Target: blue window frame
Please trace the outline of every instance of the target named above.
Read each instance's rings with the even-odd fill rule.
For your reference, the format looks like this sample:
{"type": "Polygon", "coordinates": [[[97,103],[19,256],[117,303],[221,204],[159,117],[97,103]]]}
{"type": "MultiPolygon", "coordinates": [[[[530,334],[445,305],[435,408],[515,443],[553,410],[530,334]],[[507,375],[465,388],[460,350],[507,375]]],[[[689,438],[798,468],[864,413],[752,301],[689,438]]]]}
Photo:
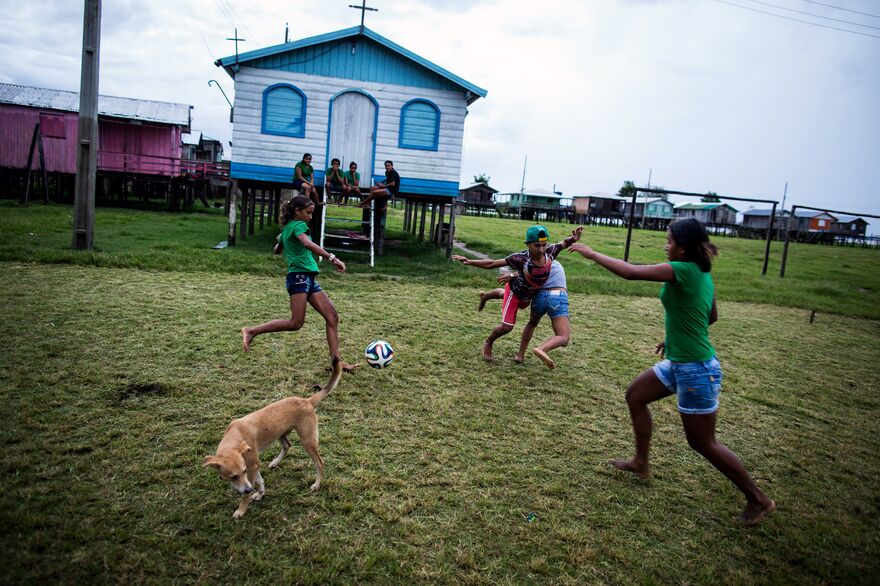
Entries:
{"type": "Polygon", "coordinates": [[[424,99],[412,99],[402,107],[401,112],[398,147],[403,148],[438,151],[440,120],[440,110],[434,103],[424,99]]]}
{"type": "Polygon", "coordinates": [[[263,94],[262,121],[262,133],[302,138],[305,134],[306,98],[302,91],[290,84],[276,84],[266,88],[263,94]]]}

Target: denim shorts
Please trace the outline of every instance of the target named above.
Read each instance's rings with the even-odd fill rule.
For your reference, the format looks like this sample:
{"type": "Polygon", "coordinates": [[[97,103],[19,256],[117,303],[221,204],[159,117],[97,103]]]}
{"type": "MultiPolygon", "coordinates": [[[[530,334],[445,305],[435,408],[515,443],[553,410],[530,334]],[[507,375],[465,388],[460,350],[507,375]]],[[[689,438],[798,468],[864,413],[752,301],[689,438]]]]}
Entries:
{"type": "Polygon", "coordinates": [[[660,381],[671,391],[677,395],[678,409],[681,413],[698,415],[714,413],[718,409],[722,378],[721,366],[716,357],[709,360],[700,362],[675,362],[668,360],[663,360],[653,366],[653,371],[660,381]]]}
{"type": "Polygon", "coordinates": [[[561,289],[553,289],[549,290],[543,289],[537,292],[532,299],[531,308],[532,315],[541,317],[546,314],[549,318],[553,319],[559,317],[569,317],[569,302],[567,290],[561,289]]]}
{"type": "Polygon", "coordinates": [[[299,293],[306,293],[308,297],[315,293],[322,291],[322,289],[315,279],[316,273],[307,273],[289,272],[286,278],[286,287],[289,295],[293,295],[299,293]]]}

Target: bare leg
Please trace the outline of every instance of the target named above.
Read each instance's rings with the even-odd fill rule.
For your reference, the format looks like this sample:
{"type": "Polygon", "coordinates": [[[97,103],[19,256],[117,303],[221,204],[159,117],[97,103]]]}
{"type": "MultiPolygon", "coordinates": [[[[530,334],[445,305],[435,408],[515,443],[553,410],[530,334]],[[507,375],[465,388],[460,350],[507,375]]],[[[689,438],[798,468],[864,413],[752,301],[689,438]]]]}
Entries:
{"type": "Polygon", "coordinates": [[[538,316],[532,313],[522,332],[519,349],[514,358],[514,362],[518,364],[523,362],[525,357],[525,352],[539,323],[542,316],[538,316]]]}
{"type": "Polygon", "coordinates": [[[775,502],[768,498],[756,485],[735,454],[728,448],[715,440],[716,413],[697,415],[680,413],[688,442],[690,446],[704,457],[717,469],[736,485],[745,495],[747,502],[745,508],[737,518],[741,522],[748,525],[757,523],[765,516],[776,508],[775,502]]]}
{"type": "Polygon", "coordinates": [[[487,301],[493,299],[503,299],[504,289],[500,288],[497,288],[486,292],[482,291],[479,292],[480,301],[478,307],[478,311],[482,311],[487,301]]]}
{"type": "Polygon", "coordinates": [[[620,469],[631,472],[642,478],[646,478],[650,475],[649,470],[648,457],[652,432],[652,420],[648,404],[673,394],[657,377],[653,370],[649,368],[637,376],[630,385],[626,392],[626,399],[629,409],[635,438],[636,450],[634,457],[630,460],[615,459],[608,462],[620,469]]]}
{"type": "Polygon", "coordinates": [[[253,327],[245,327],[241,329],[243,349],[246,353],[250,348],[251,342],[255,336],[266,333],[282,331],[295,331],[301,328],[304,322],[306,303],[306,293],[298,293],[290,296],[291,318],[287,320],[281,319],[275,320],[253,327]]]}
{"type": "Polygon", "coordinates": [[[554,335],[542,344],[533,349],[533,353],[537,356],[550,368],[555,368],[556,364],[547,353],[555,348],[567,346],[570,338],[570,324],[568,316],[562,316],[551,319],[554,335]]]}
{"type": "Polygon", "coordinates": [[[325,320],[325,326],[326,336],[330,354],[331,362],[335,356],[340,359],[341,365],[344,371],[350,373],[360,365],[356,364],[352,365],[344,361],[339,356],[338,327],[339,317],[332,302],[324,291],[320,291],[311,295],[308,300],[314,309],[320,313],[325,320]]]}
{"type": "Polygon", "coordinates": [[[482,346],[482,358],[487,361],[493,360],[493,356],[492,349],[494,341],[510,332],[513,328],[513,326],[502,323],[494,327],[482,346]]]}

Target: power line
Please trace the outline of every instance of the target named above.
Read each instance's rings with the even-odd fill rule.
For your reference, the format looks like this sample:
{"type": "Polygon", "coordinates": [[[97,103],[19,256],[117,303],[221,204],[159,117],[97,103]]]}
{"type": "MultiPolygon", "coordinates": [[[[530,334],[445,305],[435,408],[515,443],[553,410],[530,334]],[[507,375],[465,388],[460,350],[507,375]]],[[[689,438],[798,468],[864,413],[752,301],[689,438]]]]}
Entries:
{"type": "Polygon", "coordinates": [[[200,37],[211,57],[212,62],[217,60],[210,48],[202,32],[199,22],[195,17],[189,2],[189,0],[184,0],[184,4],[189,15],[196,27],[200,37]]]}
{"type": "Polygon", "coordinates": [[[800,19],[785,16],[766,11],[737,4],[724,0],[714,0],[714,1],[747,10],[797,22],[812,25],[818,27],[844,32],[852,34],[880,39],[880,36],[851,30],[842,28],[825,25],[800,19]]]}
{"type": "Polygon", "coordinates": [[[823,19],[850,25],[880,30],[880,27],[829,17],[823,16],[808,12],[789,8],[781,6],[760,0],[746,0],[748,1],[767,6],[778,9],[823,19]]]}
{"type": "Polygon", "coordinates": [[[815,0],[804,0],[804,1],[830,8],[849,12],[861,15],[880,19],[880,15],[877,15],[869,13],[861,12],[841,7],[823,3],[815,0]]]}

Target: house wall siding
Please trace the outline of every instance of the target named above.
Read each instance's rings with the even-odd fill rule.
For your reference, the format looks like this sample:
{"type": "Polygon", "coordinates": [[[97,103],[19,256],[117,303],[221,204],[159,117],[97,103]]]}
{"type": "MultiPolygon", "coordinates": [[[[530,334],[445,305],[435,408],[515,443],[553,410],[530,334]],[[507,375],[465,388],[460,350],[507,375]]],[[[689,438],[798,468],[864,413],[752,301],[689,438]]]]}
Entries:
{"type": "MultiPolygon", "coordinates": [[[[330,101],[336,94],[353,89],[362,90],[374,98],[379,105],[373,166],[375,178],[382,178],[384,160],[391,159],[403,179],[422,180],[454,183],[456,196],[460,173],[466,100],[463,92],[437,89],[417,88],[284,71],[242,66],[236,76],[235,115],[233,138],[232,162],[241,165],[257,165],[290,169],[291,176],[294,165],[306,151],[313,155],[313,165],[319,180],[328,164],[328,130],[330,101]],[[261,134],[263,90],[277,83],[289,83],[300,89],[307,97],[306,130],[303,138],[261,134]],[[401,107],[412,98],[424,98],[436,104],[441,113],[438,151],[399,148],[398,141],[401,107]]],[[[329,159],[337,155],[329,152],[329,159]]]]}

